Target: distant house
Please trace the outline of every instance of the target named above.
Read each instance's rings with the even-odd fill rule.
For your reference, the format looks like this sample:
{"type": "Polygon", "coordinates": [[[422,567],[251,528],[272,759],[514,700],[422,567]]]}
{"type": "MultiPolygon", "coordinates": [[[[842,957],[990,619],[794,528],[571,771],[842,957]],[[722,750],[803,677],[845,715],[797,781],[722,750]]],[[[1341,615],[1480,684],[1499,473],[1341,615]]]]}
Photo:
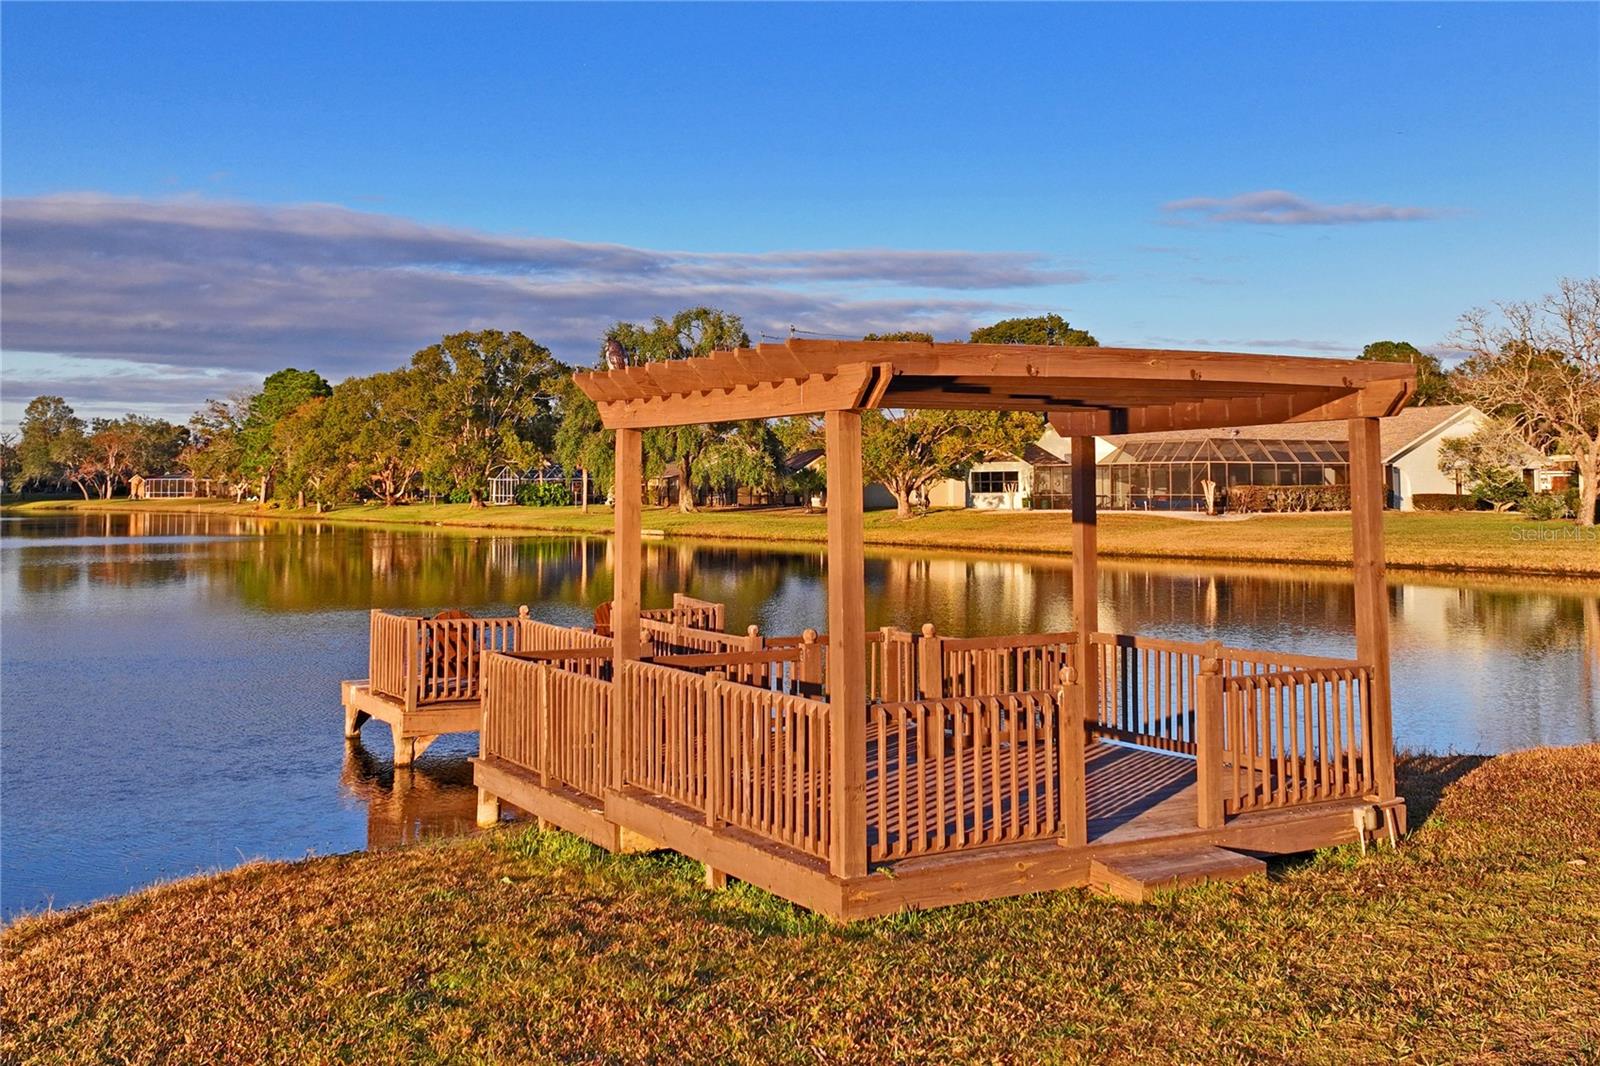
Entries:
{"type": "MultiPolygon", "coordinates": [[[[925,506],[940,508],[960,508],[966,506],[966,485],[961,479],[943,478],[935,481],[927,491],[925,500],[918,501],[925,506]]],[[[879,510],[896,508],[897,503],[892,492],[882,482],[867,482],[863,488],[863,505],[866,510],[879,510]]],[[[785,473],[792,476],[806,470],[820,470],[825,451],[819,447],[796,452],[784,462],[785,473]]],[[[782,502],[800,505],[822,506],[825,501],[825,494],[819,486],[808,502],[795,492],[786,493],[782,502]]]]}
{"type": "MultiPolygon", "coordinates": [[[[1338,420],[1174,433],[1121,435],[1104,438],[1117,449],[1100,461],[1099,494],[1109,508],[1141,510],[1204,510],[1203,481],[1209,478],[1224,490],[1235,485],[1277,486],[1348,485],[1348,422],[1338,420]]],[[[1445,440],[1470,435],[1482,425],[1487,416],[1469,404],[1411,407],[1380,421],[1380,443],[1386,474],[1387,506],[1411,511],[1417,494],[1458,492],[1455,479],[1439,470],[1439,447],[1445,440]]]]}
{"type": "Polygon", "coordinates": [[[994,510],[1043,509],[1064,509],[1070,505],[1070,463],[1063,452],[1059,454],[1046,448],[1045,443],[1067,443],[1048,430],[1041,442],[1028,444],[1020,456],[1000,455],[972,465],[966,480],[966,505],[976,509],[994,510]]]}
{"type": "MultiPolygon", "coordinates": [[[[1349,480],[1348,422],[1341,420],[1168,433],[1114,435],[1096,439],[1097,493],[1101,510],[1205,511],[1204,481],[1214,481],[1222,497],[1231,486],[1346,486],[1349,480]]],[[[1037,442],[1026,445],[1021,455],[995,455],[973,465],[964,479],[943,479],[930,490],[926,506],[991,510],[1064,509],[1070,507],[1070,442],[1048,426],[1037,442]]],[[[1417,494],[1453,494],[1466,488],[1438,468],[1439,449],[1444,441],[1473,434],[1488,417],[1470,404],[1411,407],[1380,422],[1380,440],[1386,475],[1387,506],[1412,511],[1417,494]]],[[[1525,472],[1532,490],[1560,492],[1576,481],[1571,462],[1554,457],[1525,472]]],[[[869,484],[863,493],[867,508],[893,508],[895,499],[882,484],[869,484]]],[[[821,449],[811,449],[792,455],[787,466],[796,471],[821,462],[821,449]]]]}
{"type": "MultiPolygon", "coordinates": [[[[1098,506],[1110,510],[1205,510],[1204,481],[1213,481],[1224,495],[1231,486],[1339,486],[1348,485],[1348,423],[1342,420],[1227,429],[1105,436],[1096,440],[1098,506]]],[[[1380,441],[1385,463],[1388,506],[1411,510],[1417,493],[1457,493],[1456,479],[1438,470],[1439,447],[1445,440],[1472,434],[1487,418],[1477,408],[1463,404],[1409,408],[1381,422],[1380,441]]],[[[1062,509],[1070,506],[1070,442],[1049,429],[1020,456],[996,456],[973,466],[967,478],[966,506],[985,509],[1062,509]]],[[[1533,488],[1563,483],[1564,467],[1528,472],[1540,481],[1533,488]]]]}
{"type": "Polygon", "coordinates": [[[169,473],[150,477],[133,476],[129,481],[130,497],[134,499],[199,498],[220,495],[219,486],[210,479],[197,478],[186,475],[169,473]]]}

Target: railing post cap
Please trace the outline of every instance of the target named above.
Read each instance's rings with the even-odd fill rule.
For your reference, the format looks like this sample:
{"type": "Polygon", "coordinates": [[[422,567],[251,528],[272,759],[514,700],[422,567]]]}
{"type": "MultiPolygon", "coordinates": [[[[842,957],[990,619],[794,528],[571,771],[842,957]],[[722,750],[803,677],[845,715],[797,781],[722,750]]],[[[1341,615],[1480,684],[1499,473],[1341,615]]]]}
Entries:
{"type": "Polygon", "coordinates": [[[1059,672],[1059,678],[1062,683],[1068,685],[1073,685],[1077,683],[1077,670],[1075,666],[1067,665],[1061,668],[1059,672]]]}
{"type": "Polygon", "coordinates": [[[921,629],[921,633],[924,638],[933,638],[936,633],[936,629],[933,623],[924,623],[921,629]]]}
{"type": "Polygon", "coordinates": [[[517,613],[519,618],[526,619],[530,616],[530,608],[525,604],[518,606],[517,613]]]}
{"type": "Polygon", "coordinates": [[[747,635],[753,637],[758,635],[760,631],[760,626],[756,624],[752,624],[747,627],[747,635]]]}
{"type": "Polygon", "coordinates": [[[1219,658],[1213,655],[1208,655],[1201,660],[1200,667],[1200,673],[1203,675],[1217,675],[1221,673],[1221,662],[1219,658]]]}
{"type": "Polygon", "coordinates": [[[812,628],[808,628],[802,631],[802,641],[809,644],[817,641],[818,637],[818,633],[816,629],[812,628]]]}

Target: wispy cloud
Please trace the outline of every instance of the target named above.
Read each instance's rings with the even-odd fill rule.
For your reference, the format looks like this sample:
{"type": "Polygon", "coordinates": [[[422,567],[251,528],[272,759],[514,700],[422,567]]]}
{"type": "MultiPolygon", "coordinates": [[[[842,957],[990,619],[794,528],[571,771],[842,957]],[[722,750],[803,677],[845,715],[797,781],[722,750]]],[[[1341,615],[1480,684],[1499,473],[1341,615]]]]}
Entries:
{"type": "Polygon", "coordinates": [[[1258,225],[1334,225],[1425,220],[1439,217],[1442,212],[1430,208],[1374,203],[1319,203],[1284,190],[1261,190],[1224,198],[1196,197],[1168,202],[1161,207],[1169,223],[1184,225],[1203,223],[1234,223],[1258,225]]]}
{"type": "MultiPolygon", "coordinates": [[[[751,333],[785,333],[789,326],[845,335],[913,327],[955,337],[985,317],[1016,311],[1014,291],[1075,283],[1087,278],[1036,253],[872,249],[758,252],[664,251],[613,244],[483,232],[328,205],[272,206],[200,199],[152,200],[77,193],[0,202],[0,287],[5,303],[0,349],[231,374],[260,374],[285,365],[314,366],[333,378],[394,366],[447,330],[493,327],[522,329],[571,362],[590,363],[605,325],[706,303],[741,313],[751,333]]],[[[24,381],[8,370],[7,391],[49,383],[48,369],[34,365],[24,381]]],[[[173,388],[200,389],[207,377],[174,374],[173,388]]]]}
{"type": "Polygon", "coordinates": [[[1159,336],[1149,338],[1150,343],[1184,349],[1220,351],[1242,351],[1278,354],[1294,354],[1306,352],[1348,356],[1356,353],[1348,343],[1292,337],[1276,338],[1182,338],[1159,336]]]}

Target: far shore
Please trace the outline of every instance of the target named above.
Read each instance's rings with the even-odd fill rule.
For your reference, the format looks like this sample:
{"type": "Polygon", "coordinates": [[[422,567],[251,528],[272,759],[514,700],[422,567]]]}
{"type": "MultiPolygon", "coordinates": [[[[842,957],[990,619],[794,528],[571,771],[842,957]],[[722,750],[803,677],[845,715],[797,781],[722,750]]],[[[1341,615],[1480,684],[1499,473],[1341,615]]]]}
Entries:
{"type": "MultiPolygon", "coordinates": [[[[1600,532],[1564,522],[1536,522],[1516,514],[1391,512],[1384,515],[1387,565],[1394,569],[1586,579],[1600,577],[1600,532]]],[[[1350,561],[1350,520],[1345,513],[1255,515],[1228,519],[1202,519],[1112,512],[1099,516],[1099,553],[1106,558],[1195,560],[1264,564],[1347,566],[1350,561]]],[[[611,508],[474,507],[464,504],[357,505],[322,511],[215,500],[53,500],[19,502],[4,507],[6,514],[38,516],[53,513],[163,513],[215,515],[473,531],[609,535],[612,523],[611,508]]],[[[1070,517],[1062,511],[997,512],[938,509],[903,521],[891,511],[867,512],[865,539],[872,546],[1070,556],[1070,517]]],[[[665,538],[799,544],[825,544],[826,516],[796,508],[761,508],[683,512],[675,508],[646,508],[644,528],[665,538]]]]}

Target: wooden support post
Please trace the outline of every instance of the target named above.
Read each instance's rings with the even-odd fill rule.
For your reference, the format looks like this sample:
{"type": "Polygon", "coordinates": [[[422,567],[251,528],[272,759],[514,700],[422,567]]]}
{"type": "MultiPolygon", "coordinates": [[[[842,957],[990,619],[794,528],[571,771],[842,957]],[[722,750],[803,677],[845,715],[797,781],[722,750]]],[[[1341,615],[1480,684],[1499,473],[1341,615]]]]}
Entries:
{"type": "Polygon", "coordinates": [[[358,709],[353,702],[345,704],[345,738],[350,739],[359,739],[361,727],[371,718],[369,713],[358,709]]]}
{"type": "Polygon", "coordinates": [[[639,430],[619,429],[616,433],[616,450],[614,488],[615,502],[613,548],[613,607],[612,612],[614,703],[610,719],[608,764],[610,787],[621,789],[625,782],[628,728],[634,709],[627,703],[631,691],[623,682],[623,663],[641,657],[640,605],[642,578],[642,434],[639,430]]]}
{"type": "Polygon", "coordinates": [[[925,623],[921,629],[921,635],[917,647],[917,656],[919,697],[923,699],[936,699],[944,697],[942,641],[932,623],[925,623]]]}
{"type": "Polygon", "coordinates": [[[1085,703],[1080,692],[1081,674],[1075,666],[1070,665],[1062,668],[1057,710],[1058,720],[1058,766],[1061,839],[1063,846],[1078,847],[1087,846],[1087,818],[1085,750],[1086,736],[1082,714],[1085,703]]]}
{"type": "Polygon", "coordinates": [[[725,690],[726,674],[720,670],[708,674],[706,718],[707,724],[706,753],[705,824],[714,829],[719,823],[717,813],[724,801],[724,792],[727,786],[725,742],[725,690]]]}
{"type": "Polygon", "coordinates": [[[536,754],[540,786],[546,789],[550,788],[551,767],[555,760],[555,747],[552,742],[553,724],[552,689],[549,663],[539,663],[535,668],[534,692],[536,700],[535,715],[538,731],[536,754]]]}
{"type": "Polygon", "coordinates": [[[499,798],[480,787],[477,791],[476,825],[480,828],[490,828],[499,824],[502,815],[499,798]]]}
{"type": "Polygon", "coordinates": [[[641,640],[639,619],[642,578],[642,436],[640,430],[616,430],[614,545],[615,554],[612,629],[617,663],[640,657],[641,640]]]}
{"type": "MultiPolygon", "coordinates": [[[[1098,629],[1097,517],[1095,437],[1074,436],[1071,445],[1071,504],[1072,524],[1073,606],[1079,646],[1078,671],[1079,718],[1084,723],[1095,724],[1098,716],[1097,703],[1100,686],[1097,646],[1092,643],[1092,636],[1098,629]]],[[[1080,744],[1086,742],[1086,736],[1079,739],[1080,744]]]]}
{"type": "MultiPolygon", "coordinates": [[[[917,644],[918,696],[921,700],[941,700],[945,693],[943,642],[932,623],[925,623],[921,630],[921,637],[917,644]]],[[[925,715],[919,725],[921,751],[924,757],[931,760],[943,758],[946,741],[942,726],[944,719],[942,712],[938,718],[940,728],[932,728],[933,715],[925,715]]]]}
{"type": "Polygon", "coordinates": [[[1195,722],[1197,793],[1197,826],[1203,829],[1221,828],[1225,819],[1223,788],[1224,700],[1221,660],[1210,655],[1201,661],[1195,696],[1195,722]]]}
{"type": "Polygon", "coordinates": [[[404,694],[403,707],[405,714],[410,715],[416,711],[421,681],[419,659],[421,655],[422,625],[421,619],[411,618],[405,628],[405,638],[402,677],[404,694]]]}
{"type": "Polygon", "coordinates": [[[815,629],[809,628],[803,631],[800,656],[797,666],[797,679],[803,683],[819,685],[824,681],[823,672],[823,646],[818,639],[818,634],[815,629]]]}
{"type": "Polygon", "coordinates": [[[900,702],[911,697],[903,689],[905,642],[897,638],[902,631],[892,626],[885,626],[880,629],[882,640],[882,654],[881,665],[883,673],[879,698],[884,702],[900,702]]]}
{"type": "Polygon", "coordinates": [[[848,410],[825,413],[825,447],[827,478],[829,679],[832,835],[831,873],[840,878],[864,876],[867,867],[866,804],[866,735],[867,689],[865,671],[865,629],[861,412],[848,410]]]}
{"type": "Polygon", "coordinates": [[[1358,418],[1349,421],[1355,609],[1357,659],[1371,671],[1370,708],[1371,735],[1367,739],[1373,759],[1374,786],[1381,801],[1395,797],[1392,717],[1390,704],[1389,609],[1386,584],[1383,536],[1383,511],[1386,489],[1378,418],[1358,418]]]}

